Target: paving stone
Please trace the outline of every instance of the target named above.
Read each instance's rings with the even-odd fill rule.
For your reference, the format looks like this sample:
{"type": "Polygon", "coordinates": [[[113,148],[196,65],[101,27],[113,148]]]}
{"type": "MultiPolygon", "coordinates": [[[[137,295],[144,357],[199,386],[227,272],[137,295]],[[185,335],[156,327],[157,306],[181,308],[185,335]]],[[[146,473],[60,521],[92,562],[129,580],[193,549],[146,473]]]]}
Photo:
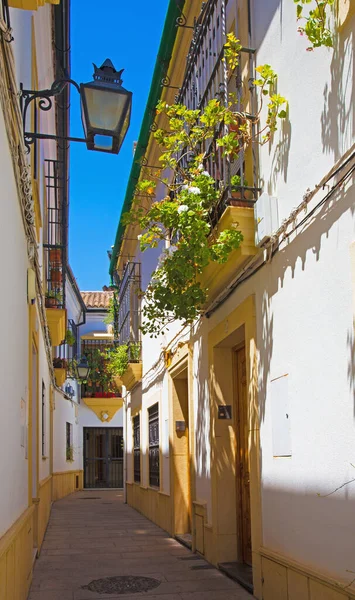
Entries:
{"type": "Polygon", "coordinates": [[[202,557],[197,557],[162,530],[133,509],[123,503],[123,496],[114,491],[86,492],[77,493],[54,503],[41,554],[36,562],[29,600],[137,600],[144,597],[148,600],[252,600],[251,596],[242,588],[209,565],[202,557]],[[141,576],[156,579],[160,582],[159,586],[147,592],[118,594],[112,588],[112,594],[90,591],[86,586],[94,580],[119,576],[141,576]],[[97,500],[79,501],[83,497],[91,495],[101,497],[97,500]],[[207,569],[195,570],[191,566],[207,566],[207,569]]]}

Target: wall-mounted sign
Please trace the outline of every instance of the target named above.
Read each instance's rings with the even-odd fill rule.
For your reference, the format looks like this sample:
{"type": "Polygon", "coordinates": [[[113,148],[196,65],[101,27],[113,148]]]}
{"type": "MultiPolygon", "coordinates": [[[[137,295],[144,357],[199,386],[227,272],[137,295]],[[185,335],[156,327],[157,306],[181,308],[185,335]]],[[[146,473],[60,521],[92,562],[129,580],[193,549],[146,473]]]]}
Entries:
{"type": "Polygon", "coordinates": [[[185,432],[186,430],[186,425],[185,421],[176,421],[176,431],[179,432],[185,432]]]}
{"type": "Polygon", "coordinates": [[[232,406],[230,405],[219,405],[218,408],[218,419],[221,419],[228,420],[232,419],[232,406]]]}

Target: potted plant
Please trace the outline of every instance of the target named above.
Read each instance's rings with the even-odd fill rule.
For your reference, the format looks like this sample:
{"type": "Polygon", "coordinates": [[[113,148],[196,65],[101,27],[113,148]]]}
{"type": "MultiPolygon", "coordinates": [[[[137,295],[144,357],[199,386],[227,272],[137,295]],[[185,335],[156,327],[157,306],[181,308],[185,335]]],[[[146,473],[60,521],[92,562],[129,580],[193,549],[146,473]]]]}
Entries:
{"type": "Polygon", "coordinates": [[[48,308],[56,308],[60,305],[62,304],[62,294],[53,290],[50,290],[46,292],[45,302],[45,306],[48,308]]]}
{"type": "Polygon", "coordinates": [[[253,200],[254,194],[252,190],[244,189],[248,187],[248,183],[246,179],[242,179],[240,175],[233,175],[231,178],[232,198],[230,201],[230,206],[240,206],[240,200],[247,201],[253,200]]]}
{"type": "Polygon", "coordinates": [[[72,462],[74,461],[74,449],[72,445],[71,445],[66,448],[66,460],[72,462]]]}
{"type": "Polygon", "coordinates": [[[73,346],[75,344],[76,340],[75,336],[74,335],[71,330],[67,330],[66,333],[65,339],[65,343],[69,345],[69,346],[73,346]]]}
{"type": "Polygon", "coordinates": [[[50,272],[50,278],[51,282],[56,283],[61,283],[63,278],[63,276],[62,271],[58,268],[52,268],[50,272]]]}
{"type": "Polygon", "coordinates": [[[63,358],[57,357],[53,359],[53,367],[56,369],[66,369],[67,367],[67,360],[63,358]]]}
{"type": "Polygon", "coordinates": [[[62,249],[60,245],[55,245],[55,246],[49,249],[49,262],[53,264],[60,264],[62,261],[62,249]]]}

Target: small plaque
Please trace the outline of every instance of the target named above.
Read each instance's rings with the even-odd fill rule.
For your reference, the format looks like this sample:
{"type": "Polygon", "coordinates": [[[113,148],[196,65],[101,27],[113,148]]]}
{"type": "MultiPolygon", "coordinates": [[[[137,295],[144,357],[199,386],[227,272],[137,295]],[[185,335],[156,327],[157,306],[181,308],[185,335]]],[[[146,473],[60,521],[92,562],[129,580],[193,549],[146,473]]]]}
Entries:
{"type": "Polygon", "coordinates": [[[185,432],[186,430],[186,425],[185,421],[176,421],[176,431],[179,432],[185,432]]]}
{"type": "Polygon", "coordinates": [[[232,418],[232,409],[231,405],[219,405],[218,408],[218,419],[227,420],[231,420],[232,418]]]}

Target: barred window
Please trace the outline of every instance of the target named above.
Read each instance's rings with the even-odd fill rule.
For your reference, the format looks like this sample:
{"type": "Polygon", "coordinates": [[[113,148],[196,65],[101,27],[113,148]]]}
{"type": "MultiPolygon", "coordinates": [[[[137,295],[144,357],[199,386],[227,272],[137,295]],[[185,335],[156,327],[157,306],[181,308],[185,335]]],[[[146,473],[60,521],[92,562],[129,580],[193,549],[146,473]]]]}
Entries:
{"type": "Polygon", "coordinates": [[[141,479],[140,466],[140,415],[138,415],[133,418],[133,438],[134,460],[134,482],[140,483],[141,479]]]}
{"type": "Polygon", "coordinates": [[[148,409],[149,417],[149,483],[151,486],[158,487],[160,486],[159,466],[159,407],[158,403],[148,409]]]}

